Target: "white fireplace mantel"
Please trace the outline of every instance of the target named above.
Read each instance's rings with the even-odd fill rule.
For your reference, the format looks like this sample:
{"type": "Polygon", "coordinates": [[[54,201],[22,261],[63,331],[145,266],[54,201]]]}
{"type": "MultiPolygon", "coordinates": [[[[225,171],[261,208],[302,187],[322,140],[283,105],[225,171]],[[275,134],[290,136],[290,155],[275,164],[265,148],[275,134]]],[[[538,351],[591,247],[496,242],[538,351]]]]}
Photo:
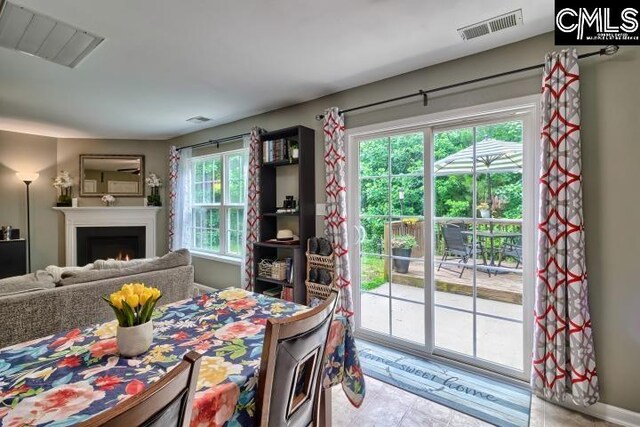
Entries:
{"type": "Polygon", "coordinates": [[[150,207],[132,206],[130,207],[56,207],[52,208],[65,214],[65,252],[66,266],[77,266],[77,227],[112,227],[145,226],[145,249],[146,257],[154,257],[156,250],[156,217],[161,207],[150,207]]]}

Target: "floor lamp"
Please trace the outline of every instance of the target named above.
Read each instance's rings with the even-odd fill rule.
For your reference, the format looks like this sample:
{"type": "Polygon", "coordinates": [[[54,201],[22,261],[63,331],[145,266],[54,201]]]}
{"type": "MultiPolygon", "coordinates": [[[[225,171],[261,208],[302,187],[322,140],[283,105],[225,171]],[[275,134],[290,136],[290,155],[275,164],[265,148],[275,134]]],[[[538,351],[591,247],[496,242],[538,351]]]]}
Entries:
{"type": "Polygon", "coordinates": [[[19,179],[23,181],[26,185],[27,214],[27,245],[28,267],[28,273],[32,272],[31,271],[31,244],[30,240],[31,236],[30,227],[30,197],[29,190],[30,184],[36,180],[40,175],[37,173],[24,173],[18,172],[16,174],[19,179]]]}

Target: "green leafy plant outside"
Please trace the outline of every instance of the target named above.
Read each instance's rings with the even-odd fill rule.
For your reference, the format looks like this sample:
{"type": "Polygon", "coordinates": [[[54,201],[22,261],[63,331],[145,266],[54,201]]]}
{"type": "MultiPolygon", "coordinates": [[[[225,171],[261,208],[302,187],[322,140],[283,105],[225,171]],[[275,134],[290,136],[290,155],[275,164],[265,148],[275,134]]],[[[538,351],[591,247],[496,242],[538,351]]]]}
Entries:
{"type": "Polygon", "coordinates": [[[391,244],[392,248],[397,249],[411,249],[417,246],[417,242],[416,238],[412,235],[406,234],[403,234],[395,236],[391,239],[391,244]]]}

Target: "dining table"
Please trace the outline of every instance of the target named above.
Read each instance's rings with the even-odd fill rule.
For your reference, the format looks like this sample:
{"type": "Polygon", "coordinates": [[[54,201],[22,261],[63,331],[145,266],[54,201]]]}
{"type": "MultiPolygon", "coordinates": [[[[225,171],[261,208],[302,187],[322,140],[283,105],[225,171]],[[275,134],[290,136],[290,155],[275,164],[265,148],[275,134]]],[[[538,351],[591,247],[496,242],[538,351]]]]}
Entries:
{"type": "MultiPolygon", "coordinates": [[[[194,350],[201,354],[202,359],[194,398],[191,427],[250,426],[255,423],[258,375],[265,328],[268,319],[294,316],[310,308],[238,288],[230,288],[201,295],[157,308],[153,315],[154,339],[148,351],[137,357],[127,358],[119,356],[116,340],[117,322],[113,321],[68,331],[0,349],[0,427],[36,426],[63,427],[84,421],[143,391],[177,365],[187,351],[194,350]]],[[[327,342],[323,385],[327,390],[340,384],[353,406],[361,406],[365,395],[365,386],[352,331],[347,319],[336,315],[332,323],[327,342]]]]}

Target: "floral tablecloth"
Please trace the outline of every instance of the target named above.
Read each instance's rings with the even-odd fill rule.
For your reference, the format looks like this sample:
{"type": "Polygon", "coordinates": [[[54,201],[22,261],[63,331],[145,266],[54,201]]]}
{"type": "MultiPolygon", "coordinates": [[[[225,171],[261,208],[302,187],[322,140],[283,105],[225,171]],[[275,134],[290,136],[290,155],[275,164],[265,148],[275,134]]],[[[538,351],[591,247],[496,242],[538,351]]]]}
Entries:
{"type": "Polygon", "coordinates": [[[356,348],[354,336],[348,321],[344,316],[336,316],[331,327],[327,343],[327,356],[325,372],[323,383],[324,388],[329,388],[341,384],[344,391],[347,397],[354,406],[358,407],[362,404],[365,394],[365,388],[364,377],[359,360],[356,348]]]}
{"type": "MultiPolygon", "coordinates": [[[[270,317],[285,317],[303,311],[306,307],[237,289],[228,289],[160,307],[154,315],[154,344],[148,352],[136,358],[127,359],[118,357],[115,338],[116,322],[111,322],[48,337],[0,349],[0,426],[13,427],[26,425],[69,426],[91,417],[140,392],[176,365],[187,351],[194,350],[203,355],[194,404],[191,426],[242,426],[253,425],[259,365],[266,321],[270,317]]],[[[326,387],[341,383],[354,405],[359,406],[364,396],[364,383],[348,323],[338,318],[333,322],[329,344],[331,350],[325,382],[326,387]]]]}

